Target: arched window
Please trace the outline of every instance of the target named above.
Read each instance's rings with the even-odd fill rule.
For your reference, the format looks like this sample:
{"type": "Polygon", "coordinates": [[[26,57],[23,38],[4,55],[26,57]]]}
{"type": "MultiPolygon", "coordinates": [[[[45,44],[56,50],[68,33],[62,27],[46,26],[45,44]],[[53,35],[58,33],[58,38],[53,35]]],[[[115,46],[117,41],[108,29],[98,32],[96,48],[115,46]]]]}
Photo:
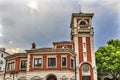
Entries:
{"type": "Polygon", "coordinates": [[[55,75],[51,74],[48,75],[46,80],[57,80],[57,77],[55,75]]]}
{"type": "Polygon", "coordinates": [[[80,24],[81,25],[86,25],[86,22],[85,21],[81,21],[80,24]]]}
{"type": "Polygon", "coordinates": [[[62,80],[68,80],[68,76],[67,78],[64,74],[61,79],[62,80]]]}
{"type": "Polygon", "coordinates": [[[11,78],[7,78],[4,80],[13,80],[11,78]]]}
{"type": "Polygon", "coordinates": [[[26,78],[25,77],[21,77],[17,80],[26,80],[26,78]]]}
{"type": "Polygon", "coordinates": [[[42,80],[42,78],[38,76],[35,76],[30,79],[32,80],[42,80]]]}

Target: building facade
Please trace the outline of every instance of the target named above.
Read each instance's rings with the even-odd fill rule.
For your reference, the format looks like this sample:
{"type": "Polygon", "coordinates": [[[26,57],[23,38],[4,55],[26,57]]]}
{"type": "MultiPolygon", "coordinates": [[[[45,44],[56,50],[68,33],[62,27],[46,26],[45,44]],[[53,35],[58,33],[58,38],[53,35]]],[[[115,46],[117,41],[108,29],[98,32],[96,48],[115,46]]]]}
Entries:
{"type": "Polygon", "coordinates": [[[5,64],[6,62],[5,57],[11,55],[5,51],[5,48],[0,48],[0,79],[3,79],[4,74],[3,74],[5,70],[5,64]]]}
{"type": "Polygon", "coordinates": [[[36,48],[36,44],[34,42],[32,45],[32,49],[30,50],[26,50],[26,53],[17,53],[10,56],[6,57],[7,62],[5,75],[4,79],[7,80],[97,80],[97,73],[95,61],[94,46],[94,33],[92,25],[92,18],[94,14],[92,13],[83,13],[79,12],[81,13],[73,13],[72,15],[70,27],[71,28],[71,32],[70,37],[71,35],[71,41],[67,41],[53,42],[53,48],[36,48]]]}

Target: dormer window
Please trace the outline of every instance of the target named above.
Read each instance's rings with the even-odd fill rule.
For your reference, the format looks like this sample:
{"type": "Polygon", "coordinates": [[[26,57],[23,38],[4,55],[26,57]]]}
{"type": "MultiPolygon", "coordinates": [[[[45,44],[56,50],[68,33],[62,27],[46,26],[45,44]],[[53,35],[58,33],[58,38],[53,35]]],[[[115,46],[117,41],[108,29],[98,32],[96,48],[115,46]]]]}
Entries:
{"type": "Polygon", "coordinates": [[[88,26],[86,21],[84,20],[83,20],[79,22],[79,27],[82,28],[87,28],[88,26]]]}
{"type": "Polygon", "coordinates": [[[62,49],[66,49],[68,47],[66,46],[62,46],[62,49]]]}
{"type": "Polygon", "coordinates": [[[85,21],[81,21],[80,24],[81,25],[86,25],[86,22],[85,21]]]}

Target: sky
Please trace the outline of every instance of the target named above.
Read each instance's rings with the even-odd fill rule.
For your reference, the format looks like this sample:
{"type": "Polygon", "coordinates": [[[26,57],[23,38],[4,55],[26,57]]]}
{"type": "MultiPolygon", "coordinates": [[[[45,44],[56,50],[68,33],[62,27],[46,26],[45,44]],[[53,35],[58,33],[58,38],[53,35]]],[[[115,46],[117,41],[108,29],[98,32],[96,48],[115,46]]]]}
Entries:
{"type": "Polygon", "coordinates": [[[100,46],[104,46],[108,40],[113,39],[120,39],[120,0],[72,0],[0,0],[0,47],[5,47],[7,51],[7,52],[14,53],[19,52],[23,52],[28,49],[31,49],[31,45],[34,41],[35,42],[37,46],[37,48],[46,47],[53,47],[52,42],[59,41],[70,41],[70,25],[71,17],[72,13],[79,13],[80,11],[84,13],[94,13],[94,15],[92,21],[92,26],[94,29],[94,47],[96,51],[100,46]]]}

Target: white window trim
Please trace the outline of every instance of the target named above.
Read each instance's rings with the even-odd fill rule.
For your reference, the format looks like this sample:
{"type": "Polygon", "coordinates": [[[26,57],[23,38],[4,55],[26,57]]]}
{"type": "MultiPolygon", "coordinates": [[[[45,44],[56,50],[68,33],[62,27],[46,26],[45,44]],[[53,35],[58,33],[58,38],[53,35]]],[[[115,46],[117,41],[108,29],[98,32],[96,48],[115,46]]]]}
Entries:
{"type": "Polygon", "coordinates": [[[43,56],[33,56],[33,62],[32,67],[35,68],[43,68],[43,56]],[[35,67],[34,64],[34,58],[41,58],[42,60],[42,61],[41,64],[42,62],[41,67],[35,67]]]}
{"type": "Polygon", "coordinates": [[[19,69],[22,70],[26,70],[27,68],[27,67],[23,69],[21,69],[21,62],[22,60],[26,60],[27,62],[27,59],[20,59],[20,64],[19,69]]]}
{"type": "Polygon", "coordinates": [[[8,64],[14,62],[14,66],[13,70],[15,70],[15,66],[16,62],[15,60],[12,60],[7,62],[7,67],[6,69],[7,71],[11,71],[12,70],[8,70],[8,64]]]}
{"type": "Polygon", "coordinates": [[[88,23],[83,17],[82,20],[79,20],[78,25],[80,25],[80,22],[83,21],[87,24],[85,25],[88,25],[88,23]]]}
{"type": "Polygon", "coordinates": [[[47,56],[47,62],[46,65],[47,63],[47,68],[57,68],[57,59],[56,55],[52,55],[54,56],[47,56]],[[48,58],[56,58],[56,65],[54,66],[48,66],[48,58]]]}
{"type": "Polygon", "coordinates": [[[61,55],[61,68],[67,68],[67,55],[61,55]],[[65,57],[66,57],[66,66],[62,66],[62,58],[65,57]]]}

